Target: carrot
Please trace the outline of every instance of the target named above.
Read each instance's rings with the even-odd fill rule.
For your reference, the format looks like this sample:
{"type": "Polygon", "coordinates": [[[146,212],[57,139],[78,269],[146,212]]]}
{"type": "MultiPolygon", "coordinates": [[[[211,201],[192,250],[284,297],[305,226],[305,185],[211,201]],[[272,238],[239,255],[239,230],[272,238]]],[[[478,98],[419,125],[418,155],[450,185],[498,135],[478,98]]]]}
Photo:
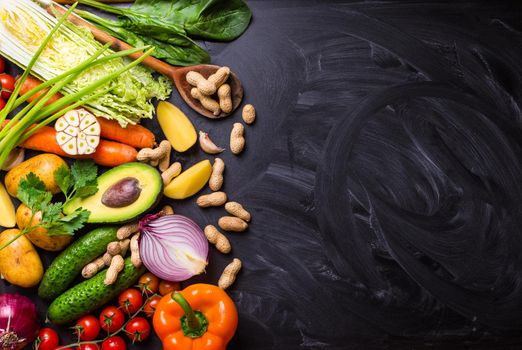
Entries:
{"type": "Polygon", "coordinates": [[[92,158],[99,165],[110,167],[114,167],[126,163],[136,161],[137,157],[137,150],[128,145],[116,142],[101,140],[94,154],[83,156],[71,156],[65,153],[56,142],[56,131],[51,127],[45,126],[22,143],[21,147],[28,149],[56,154],[61,156],[78,159],[92,158]]]}
{"type": "MultiPolygon", "coordinates": [[[[34,77],[30,76],[28,76],[21,87],[19,95],[21,96],[25,94],[42,83],[40,80],[34,77]]],[[[64,96],[59,93],[57,93],[49,99],[45,104],[45,105],[49,105],[55,102],[62,97],[64,96]]],[[[43,94],[47,93],[48,89],[44,89],[28,98],[28,102],[31,102],[36,99],[43,94]]]]}
{"type": "Polygon", "coordinates": [[[97,118],[101,127],[101,137],[123,143],[139,149],[146,148],[152,148],[155,143],[155,136],[150,130],[140,125],[129,125],[125,128],[122,128],[117,121],[109,120],[102,118],[97,118]]]}

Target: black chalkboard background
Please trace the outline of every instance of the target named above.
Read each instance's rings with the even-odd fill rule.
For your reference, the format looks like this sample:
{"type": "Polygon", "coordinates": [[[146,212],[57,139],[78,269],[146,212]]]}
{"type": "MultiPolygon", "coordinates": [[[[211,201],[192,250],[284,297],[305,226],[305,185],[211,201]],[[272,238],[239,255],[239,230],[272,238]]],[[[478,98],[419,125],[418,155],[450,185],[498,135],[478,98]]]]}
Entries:
{"type": "MultiPolygon", "coordinates": [[[[229,349],[522,349],[522,110],[522,7],[515,2],[487,2],[373,1],[363,2],[317,1],[250,1],[255,18],[247,32],[233,43],[204,43],[216,64],[230,66],[244,82],[246,102],[256,105],[259,118],[253,126],[246,127],[247,149],[240,157],[222,154],[227,166],[224,190],[253,213],[253,223],[247,233],[230,235],[234,256],[243,260],[244,268],[230,292],[240,312],[240,326],[229,349]]],[[[195,115],[174,92],[171,100],[188,114],[198,129],[207,130],[219,145],[227,145],[231,124],[240,120],[240,113],[217,122],[195,115]]],[[[202,226],[215,222],[225,212],[221,209],[198,209],[193,199],[173,204],[177,212],[193,218],[202,226]]],[[[207,274],[189,281],[214,283],[232,256],[222,256],[212,248],[207,274]]],[[[186,167],[207,156],[197,148],[174,157],[186,167]]],[[[159,342],[154,338],[138,348],[161,349],[159,342]]],[[[1,283],[0,291],[20,291],[1,283]]],[[[35,298],[45,320],[45,304],[35,298]]],[[[42,254],[46,265],[53,259],[50,254],[42,254]]],[[[156,122],[144,123],[159,132],[156,122]]],[[[34,296],[33,290],[21,292],[34,296]]]]}

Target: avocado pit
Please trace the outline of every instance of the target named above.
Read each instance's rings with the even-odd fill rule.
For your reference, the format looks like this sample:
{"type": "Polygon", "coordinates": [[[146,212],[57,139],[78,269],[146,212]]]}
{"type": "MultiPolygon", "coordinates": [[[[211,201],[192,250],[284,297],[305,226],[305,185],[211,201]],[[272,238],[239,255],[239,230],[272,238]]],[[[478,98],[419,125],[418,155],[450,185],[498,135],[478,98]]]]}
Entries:
{"type": "Polygon", "coordinates": [[[130,205],[134,203],[139,197],[141,193],[141,189],[139,180],[133,177],[125,177],[114,184],[107,189],[104,193],[101,200],[104,205],[111,208],[122,208],[130,205]]]}

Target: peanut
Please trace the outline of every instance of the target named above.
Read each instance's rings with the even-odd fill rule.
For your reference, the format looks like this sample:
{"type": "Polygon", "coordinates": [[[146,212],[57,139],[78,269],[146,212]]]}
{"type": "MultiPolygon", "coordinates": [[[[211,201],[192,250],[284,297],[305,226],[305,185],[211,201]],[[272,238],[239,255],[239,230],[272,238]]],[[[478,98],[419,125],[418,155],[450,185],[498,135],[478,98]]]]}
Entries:
{"type": "Polygon", "coordinates": [[[191,96],[195,99],[199,100],[202,106],[206,109],[212,112],[214,116],[218,116],[221,112],[221,109],[219,103],[210,97],[203,94],[196,88],[191,89],[191,96]]]}
{"type": "Polygon", "coordinates": [[[213,95],[216,91],[217,87],[215,83],[211,82],[203,77],[201,74],[195,71],[189,71],[186,75],[186,79],[189,84],[196,87],[201,93],[208,96],[213,95]]]}
{"type": "Polygon", "coordinates": [[[236,155],[240,154],[243,150],[245,145],[244,130],[244,126],[240,123],[234,123],[230,138],[230,149],[232,153],[236,155]]]}
{"type": "Polygon", "coordinates": [[[251,124],[255,121],[256,117],[256,111],[253,105],[249,104],[248,104],[243,107],[242,116],[242,117],[246,124],[251,124]]]}
{"type": "Polygon", "coordinates": [[[120,255],[123,257],[125,257],[130,246],[130,239],[127,239],[120,241],[121,252],[120,255]]]}
{"type": "Polygon", "coordinates": [[[225,164],[223,160],[219,158],[216,158],[214,162],[211,176],[209,180],[209,187],[210,187],[212,191],[219,191],[221,188],[223,184],[224,180],[223,173],[225,168],[225,164]]]}
{"type": "Polygon", "coordinates": [[[228,79],[230,74],[230,68],[225,66],[224,67],[220,67],[216,72],[208,77],[208,82],[213,83],[216,87],[217,88],[221,87],[228,79]]]}
{"type": "Polygon", "coordinates": [[[102,257],[99,257],[92,262],[86,265],[82,270],[82,276],[87,279],[91,278],[92,277],[98,273],[105,265],[105,263],[102,257]]]}
{"type": "Polygon", "coordinates": [[[105,266],[109,266],[112,260],[112,256],[108,253],[106,251],[102,257],[102,258],[104,262],[105,266]]]}
{"type": "Polygon", "coordinates": [[[231,88],[229,84],[224,84],[219,87],[219,88],[217,93],[219,98],[219,102],[221,110],[225,113],[229,113],[232,112],[233,108],[231,93],[231,88]]]}
{"type": "Polygon", "coordinates": [[[225,290],[231,286],[235,281],[237,277],[237,275],[241,269],[242,265],[241,260],[234,258],[232,262],[228,265],[225,268],[222,274],[219,279],[218,284],[219,288],[225,290]]]}
{"type": "Polygon", "coordinates": [[[124,261],[123,257],[120,255],[115,255],[112,259],[108,270],[107,271],[104,282],[105,285],[111,285],[115,283],[117,279],[118,275],[123,269],[125,264],[124,261]]]}
{"type": "Polygon", "coordinates": [[[251,214],[246,210],[243,207],[240,203],[234,202],[229,202],[225,204],[225,209],[228,213],[237,217],[247,222],[251,221],[251,214]]]}
{"type": "Polygon", "coordinates": [[[218,251],[225,254],[229,253],[231,250],[231,245],[228,239],[220,232],[218,230],[215,226],[211,225],[207,225],[204,230],[205,235],[210,243],[215,245],[218,251]]]}
{"type": "Polygon", "coordinates": [[[248,223],[243,220],[237,217],[227,216],[223,216],[225,217],[221,217],[218,221],[218,226],[219,224],[220,228],[226,231],[238,232],[242,232],[246,230],[248,227],[248,223]]]}
{"type": "Polygon", "coordinates": [[[130,223],[123,226],[117,231],[117,237],[119,240],[123,240],[129,237],[133,234],[139,231],[139,224],[136,222],[132,223],[130,223]]]}
{"type": "Polygon", "coordinates": [[[138,242],[140,234],[138,233],[132,237],[130,242],[131,256],[131,260],[132,264],[136,267],[141,267],[142,263],[139,250],[139,246],[138,242]]]}
{"type": "Polygon", "coordinates": [[[174,213],[174,212],[173,208],[169,205],[165,205],[162,209],[158,214],[158,215],[162,216],[173,215],[174,213]]]}
{"type": "MultiPolygon", "coordinates": [[[[167,152],[165,156],[161,159],[160,160],[158,166],[159,164],[159,170],[162,172],[166,171],[169,167],[170,166],[170,162],[171,152],[167,152]]],[[[170,143],[169,144],[170,146],[170,143]]]]}
{"type": "Polygon", "coordinates": [[[120,241],[116,241],[109,243],[107,246],[107,253],[109,253],[112,257],[121,253],[121,246],[120,241]]]}
{"type": "Polygon", "coordinates": [[[181,163],[177,162],[175,162],[166,170],[162,172],[161,176],[164,184],[165,186],[169,184],[172,180],[172,179],[176,177],[181,173],[182,169],[181,163]]]}
{"type": "Polygon", "coordinates": [[[168,156],[170,157],[170,154],[172,146],[168,140],[165,140],[161,142],[159,146],[153,149],[149,148],[145,148],[139,151],[137,155],[137,160],[141,162],[159,162],[157,163],[152,163],[157,165],[161,160],[168,156]]]}
{"type": "Polygon", "coordinates": [[[211,140],[207,132],[200,131],[199,134],[199,144],[202,150],[205,152],[209,154],[216,154],[220,153],[224,151],[224,149],[218,146],[211,140]]]}
{"type": "Polygon", "coordinates": [[[204,208],[206,207],[210,207],[214,206],[215,207],[220,206],[226,203],[227,199],[227,196],[225,192],[214,192],[212,193],[207,195],[203,195],[198,198],[197,201],[197,205],[204,208]]]}

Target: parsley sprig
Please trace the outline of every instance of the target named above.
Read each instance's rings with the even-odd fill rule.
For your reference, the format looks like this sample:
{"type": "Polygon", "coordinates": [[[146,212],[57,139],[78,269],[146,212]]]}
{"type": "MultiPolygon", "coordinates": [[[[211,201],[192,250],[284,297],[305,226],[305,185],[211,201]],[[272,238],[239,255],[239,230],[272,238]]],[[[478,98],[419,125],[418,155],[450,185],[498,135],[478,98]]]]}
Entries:
{"type": "Polygon", "coordinates": [[[90,160],[78,160],[70,168],[63,166],[56,170],[54,174],[54,178],[60,189],[65,194],[65,202],[58,202],[52,203],[52,193],[47,190],[44,183],[32,172],[20,181],[17,193],[18,199],[28,207],[32,211],[32,216],[29,222],[32,223],[35,213],[41,213],[41,221],[35,225],[28,225],[12,240],[3,245],[0,249],[0,251],[21,236],[26,234],[37,228],[43,228],[47,230],[49,235],[72,235],[84,226],[91,212],[80,208],[68,215],[63,215],[62,211],[65,204],[76,198],[85,198],[96,194],[98,190],[97,179],[97,166],[90,160]]]}

